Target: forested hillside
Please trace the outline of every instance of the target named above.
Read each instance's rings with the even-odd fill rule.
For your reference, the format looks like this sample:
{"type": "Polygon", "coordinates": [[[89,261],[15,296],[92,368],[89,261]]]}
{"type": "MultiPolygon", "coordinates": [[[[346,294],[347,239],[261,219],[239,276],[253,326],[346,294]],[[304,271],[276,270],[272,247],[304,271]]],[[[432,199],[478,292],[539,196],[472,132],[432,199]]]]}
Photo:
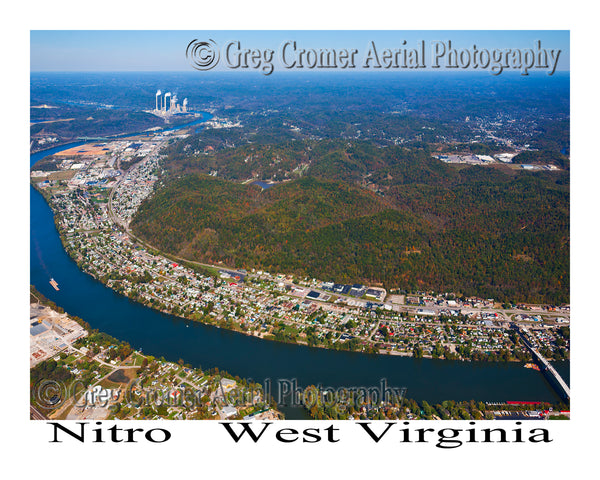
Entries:
{"type": "MultiPolygon", "coordinates": [[[[247,172],[234,173],[253,147],[258,168],[270,166],[274,158],[291,162],[286,169],[291,180],[265,190],[253,185],[245,185],[196,173],[170,179],[151,199],[143,203],[132,224],[135,233],[157,247],[190,259],[242,268],[260,268],[342,282],[380,283],[389,288],[447,291],[502,300],[559,303],[569,301],[569,190],[567,173],[511,171],[507,173],[493,168],[450,166],[430,158],[425,150],[395,148],[380,148],[367,142],[317,142],[308,150],[298,148],[244,146],[227,152],[228,165],[222,164],[229,177],[238,178],[247,172]],[[289,173],[301,163],[306,165],[302,175],[289,173]]],[[[178,171],[194,171],[194,167],[179,165],[178,171]]]]}

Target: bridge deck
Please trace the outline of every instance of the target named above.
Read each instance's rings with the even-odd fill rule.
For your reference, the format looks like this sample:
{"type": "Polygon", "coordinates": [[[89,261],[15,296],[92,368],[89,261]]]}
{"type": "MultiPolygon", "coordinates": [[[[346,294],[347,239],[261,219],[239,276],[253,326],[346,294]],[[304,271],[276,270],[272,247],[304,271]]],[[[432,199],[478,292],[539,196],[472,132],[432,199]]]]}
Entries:
{"type": "Polygon", "coordinates": [[[555,379],[565,394],[567,399],[570,399],[570,388],[551,364],[548,360],[546,360],[528,340],[524,334],[520,327],[516,327],[517,330],[521,338],[525,344],[544,367],[544,370],[549,372],[555,379]]]}
{"type": "Polygon", "coordinates": [[[536,355],[539,360],[545,367],[554,377],[564,391],[568,399],[570,399],[570,388],[550,363],[550,362],[543,357],[535,348],[531,347],[532,352],[536,355]]]}

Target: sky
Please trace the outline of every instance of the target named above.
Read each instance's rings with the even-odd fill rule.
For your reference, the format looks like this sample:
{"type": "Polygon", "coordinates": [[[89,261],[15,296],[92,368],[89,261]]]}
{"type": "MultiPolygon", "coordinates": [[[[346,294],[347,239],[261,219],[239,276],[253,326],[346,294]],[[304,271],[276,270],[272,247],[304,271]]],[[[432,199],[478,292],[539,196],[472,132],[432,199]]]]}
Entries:
{"type": "MultiPolygon", "coordinates": [[[[358,49],[361,55],[366,52],[371,41],[375,42],[378,49],[389,48],[403,48],[403,41],[407,41],[405,47],[415,48],[423,39],[428,55],[433,41],[452,41],[452,47],[458,49],[472,49],[475,44],[480,49],[533,49],[537,40],[542,41],[542,48],[562,50],[557,71],[568,71],[570,62],[570,33],[564,30],[548,31],[491,30],[485,31],[416,31],[412,30],[396,31],[349,31],[339,30],[321,31],[228,31],[222,30],[202,31],[86,30],[31,30],[30,35],[30,67],[32,72],[41,71],[191,71],[192,67],[185,54],[187,45],[193,40],[214,40],[220,50],[231,41],[240,41],[242,48],[255,49],[270,49],[278,52],[285,41],[296,40],[298,48],[313,49],[358,49]]],[[[222,52],[221,60],[214,70],[225,70],[222,52]]]]}

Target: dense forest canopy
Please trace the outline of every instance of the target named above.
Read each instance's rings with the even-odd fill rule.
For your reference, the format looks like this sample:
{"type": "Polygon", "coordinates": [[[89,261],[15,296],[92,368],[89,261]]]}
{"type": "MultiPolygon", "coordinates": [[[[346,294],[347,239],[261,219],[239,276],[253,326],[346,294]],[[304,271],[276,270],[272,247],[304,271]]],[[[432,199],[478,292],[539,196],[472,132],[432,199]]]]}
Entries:
{"type": "Polygon", "coordinates": [[[448,165],[431,158],[428,148],[380,145],[365,141],[322,140],[289,142],[276,145],[245,145],[210,155],[178,155],[174,146],[166,166],[171,173],[161,188],[143,204],[132,222],[133,231],[155,246],[188,259],[242,268],[259,268],[341,282],[363,282],[391,288],[448,291],[503,300],[558,303],[569,302],[569,185],[567,172],[534,172],[448,165]],[[238,182],[251,178],[288,179],[268,189],[238,182]],[[204,175],[217,169],[221,178],[204,175]]]}

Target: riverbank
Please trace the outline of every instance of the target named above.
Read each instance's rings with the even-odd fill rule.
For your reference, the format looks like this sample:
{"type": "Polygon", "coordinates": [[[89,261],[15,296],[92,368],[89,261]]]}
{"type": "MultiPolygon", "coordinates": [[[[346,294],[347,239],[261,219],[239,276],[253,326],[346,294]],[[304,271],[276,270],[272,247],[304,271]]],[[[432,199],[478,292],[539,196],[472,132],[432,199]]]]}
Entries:
{"type": "MultiPolygon", "coordinates": [[[[411,349],[399,350],[399,344],[387,344],[370,339],[381,326],[383,322],[388,322],[393,314],[383,311],[374,316],[367,335],[360,337],[347,335],[334,328],[320,328],[319,331],[328,333],[326,337],[315,335],[303,335],[304,323],[291,321],[283,322],[279,321],[269,322],[267,326],[263,322],[263,330],[257,331],[251,323],[243,316],[236,315],[237,319],[220,315],[208,315],[214,312],[200,313],[196,310],[185,311],[177,305],[167,308],[170,304],[152,296],[140,296],[136,289],[122,288],[121,281],[114,281],[113,273],[110,269],[101,275],[96,274],[89,268],[88,259],[82,255],[69,244],[65,230],[58,219],[59,212],[53,210],[55,222],[63,247],[69,254],[81,269],[106,286],[134,301],[163,313],[174,315],[184,319],[223,328],[261,339],[274,340],[280,342],[334,350],[353,351],[363,353],[463,361],[478,360],[488,361],[527,362],[533,359],[526,349],[520,350],[518,338],[514,344],[516,348],[511,350],[501,350],[501,355],[491,352],[486,353],[476,349],[463,350],[459,355],[438,343],[434,352],[430,354],[417,344],[411,349]],[[346,341],[337,341],[345,336],[346,341]],[[290,335],[289,327],[293,328],[290,335]]],[[[177,259],[155,249],[126,231],[133,249],[137,250],[136,241],[146,248],[156,252],[157,258],[177,259]]],[[[415,322],[424,328],[440,328],[441,322],[423,322],[415,322]]],[[[49,192],[33,184],[51,206],[49,192]]],[[[226,285],[226,281],[222,281],[215,277],[212,286],[226,285]]],[[[276,295],[293,300],[282,291],[276,295]]],[[[163,278],[167,281],[176,279],[172,275],[163,278]]],[[[213,265],[211,268],[218,272],[219,267],[213,265]]],[[[185,270],[181,270],[177,275],[186,274],[185,270]]]]}
{"type": "Polygon", "coordinates": [[[282,419],[283,415],[271,403],[273,398],[266,398],[262,385],[217,369],[202,370],[191,366],[180,359],[177,363],[155,358],[132,349],[128,344],[96,330],[91,330],[88,323],[77,317],[72,317],[30,285],[30,313],[31,331],[30,382],[31,406],[35,413],[34,418],[44,417],[61,420],[164,419],[247,419],[270,420],[282,419]],[[81,399],[58,396],[49,400],[44,394],[47,384],[58,382],[69,390],[78,383],[81,399]],[[109,400],[94,402],[100,396],[109,400]]]}

